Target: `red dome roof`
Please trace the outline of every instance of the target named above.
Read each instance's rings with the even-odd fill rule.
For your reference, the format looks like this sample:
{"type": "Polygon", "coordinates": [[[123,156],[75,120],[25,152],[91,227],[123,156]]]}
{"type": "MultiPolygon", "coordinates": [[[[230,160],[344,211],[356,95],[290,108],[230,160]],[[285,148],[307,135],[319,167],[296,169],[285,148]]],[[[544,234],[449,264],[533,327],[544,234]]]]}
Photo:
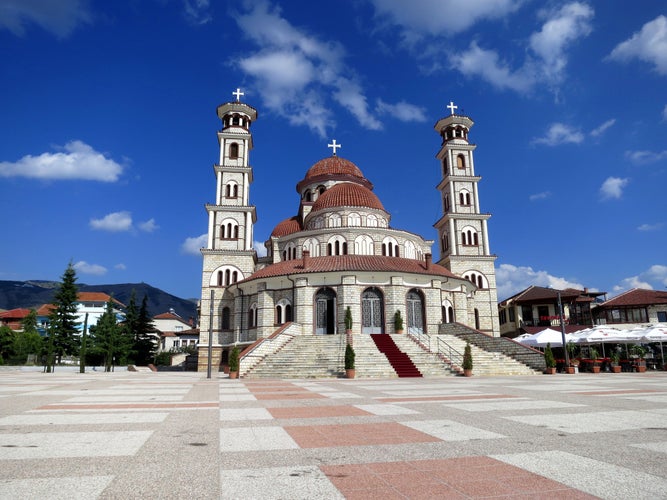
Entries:
{"type": "Polygon", "coordinates": [[[369,189],[360,185],[351,183],[344,182],[333,186],[322,194],[313,205],[311,212],[315,212],[322,209],[340,207],[361,207],[377,209],[384,211],[384,207],[376,195],[369,189]]]}
{"type": "Polygon", "coordinates": [[[280,237],[295,233],[302,230],[298,217],[295,216],[288,219],[286,219],[277,224],[271,234],[271,237],[280,237]]]}
{"type": "Polygon", "coordinates": [[[314,164],[307,172],[304,180],[312,179],[312,178],[324,176],[332,176],[349,175],[361,179],[365,179],[359,168],[353,162],[337,156],[332,156],[323,159],[314,164]]]}

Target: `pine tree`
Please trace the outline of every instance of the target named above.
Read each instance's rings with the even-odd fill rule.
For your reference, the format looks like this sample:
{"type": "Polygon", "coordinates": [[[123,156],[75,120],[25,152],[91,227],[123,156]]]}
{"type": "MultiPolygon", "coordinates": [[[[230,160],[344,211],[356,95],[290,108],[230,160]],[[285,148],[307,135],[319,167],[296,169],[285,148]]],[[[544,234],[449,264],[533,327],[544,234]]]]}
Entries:
{"type": "Polygon", "coordinates": [[[138,311],[136,303],[136,290],[132,289],[128,305],[126,306],[125,318],[123,326],[126,335],[128,335],[132,340],[132,348],[130,354],[130,356],[134,364],[140,364],[137,359],[138,355],[137,343],[138,339],[138,311]]]}
{"type": "Polygon", "coordinates": [[[146,365],[152,362],[156,352],[156,347],[153,336],[155,328],[148,310],[147,302],[148,300],[147,295],[144,295],[136,324],[134,350],[136,354],[136,362],[140,365],[146,365]]]}
{"type": "Polygon", "coordinates": [[[106,305],[105,311],[96,324],[90,328],[90,338],[91,350],[102,355],[104,359],[105,372],[112,371],[112,367],[119,363],[123,363],[126,359],[131,347],[132,340],[118,324],[114,304],[113,299],[109,299],[106,305]]]}
{"type": "Polygon", "coordinates": [[[49,317],[49,345],[51,346],[48,359],[49,366],[53,366],[55,362],[54,355],[60,360],[63,355],[73,355],[77,353],[79,338],[78,338],[77,305],[77,298],[76,273],[70,261],[62,277],[62,281],[59,288],[54,297],[54,308],[49,317]]]}
{"type": "Polygon", "coordinates": [[[37,312],[32,308],[30,312],[22,321],[22,332],[16,332],[14,339],[13,348],[15,356],[20,362],[24,363],[30,354],[40,355],[43,347],[43,341],[37,328],[37,312]]]}

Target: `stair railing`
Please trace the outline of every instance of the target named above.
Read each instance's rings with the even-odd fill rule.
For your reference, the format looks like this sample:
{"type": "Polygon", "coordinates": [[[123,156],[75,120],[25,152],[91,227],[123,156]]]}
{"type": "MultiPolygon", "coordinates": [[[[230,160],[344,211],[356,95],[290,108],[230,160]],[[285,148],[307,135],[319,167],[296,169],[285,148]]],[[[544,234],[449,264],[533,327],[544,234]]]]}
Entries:
{"type": "Polygon", "coordinates": [[[451,365],[461,367],[463,363],[463,354],[458,351],[441,338],[437,336],[436,341],[437,350],[436,348],[437,354],[447,359],[451,365]]]}
{"type": "Polygon", "coordinates": [[[420,330],[415,328],[408,328],[408,335],[414,338],[417,343],[422,345],[430,352],[432,352],[431,347],[431,336],[420,330]]]}

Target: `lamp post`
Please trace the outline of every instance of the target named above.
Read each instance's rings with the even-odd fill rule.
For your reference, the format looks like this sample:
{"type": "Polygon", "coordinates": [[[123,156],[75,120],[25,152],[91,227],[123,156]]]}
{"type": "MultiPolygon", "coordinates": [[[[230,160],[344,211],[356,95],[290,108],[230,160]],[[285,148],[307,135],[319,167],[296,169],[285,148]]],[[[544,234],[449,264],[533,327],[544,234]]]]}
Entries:
{"type": "Polygon", "coordinates": [[[561,293],[559,290],[557,293],[558,300],[559,316],[561,331],[562,343],[565,359],[565,363],[566,367],[569,366],[569,356],[567,348],[565,336],[566,336],[565,331],[564,319],[563,314],[563,309],[561,297],[561,293]]]}
{"type": "Polygon", "coordinates": [[[214,290],[210,290],[210,305],[208,341],[208,349],[207,372],[207,379],[211,379],[212,363],[212,328],[214,308],[214,290]]]}

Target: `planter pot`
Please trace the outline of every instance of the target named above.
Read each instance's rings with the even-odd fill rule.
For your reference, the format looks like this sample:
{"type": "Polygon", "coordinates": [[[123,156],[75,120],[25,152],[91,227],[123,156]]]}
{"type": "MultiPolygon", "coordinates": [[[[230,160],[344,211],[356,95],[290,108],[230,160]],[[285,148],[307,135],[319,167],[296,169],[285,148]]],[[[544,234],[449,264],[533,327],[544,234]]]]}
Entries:
{"type": "Polygon", "coordinates": [[[642,373],[646,371],[646,366],[644,365],[638,365],[637,368],[637,372],[638,372],[642,373]]]}
{"type": "Polygon", "coordinates": [[[396,330],[395,333],[398,334],[403,334],[404,332],[404,330],[402,329],[398,330],[396,330]]]}
{"type": "Polygon", "coordinates": [[[229,378],[232,379],[237,379],[238,377],[238,371],[230,371],[229,374],[229,378]]]}
{"type": "Polygon", "coordinates": [[[352,368],[354,369],[345,369],[346,378],[350,379],[354,379],[356,374],[356,369],[352,368]]]}
{"type": "Polygon", "coordinates": [[[554,367],[547,367],[545,370],[545,374],[547,374],[552,375],[556,373],[556,368],[554,367]]]}
{"type": "Polygon", "coordinates": [[[464,376],[467,377],[471,377],[472,375],[472,369],[464,369],[463,372],[464,376]]]}
{"type": "Polygon", "coordinates": [[[223,365],[223,373],[228,374],[229,374],[229,365],[225,365],[227,364],[223,365]]]}
{"type": "Polygon", "coordinates": [[[575,367],[573,366],[569,366],[565,368],[567,374],[574,374],[575,372],[575,367]]]}
{"type": "Polygon", "coordinates": [[[600,366],[598,365],[594,365],[592,368],[592,372],[595,373],[600,373],[600,366]]]}
{"type": "Polygon", "coordinates": [[[622,366],[611,366],[611,369],[613,373],[621,373],[622,366]]]}

